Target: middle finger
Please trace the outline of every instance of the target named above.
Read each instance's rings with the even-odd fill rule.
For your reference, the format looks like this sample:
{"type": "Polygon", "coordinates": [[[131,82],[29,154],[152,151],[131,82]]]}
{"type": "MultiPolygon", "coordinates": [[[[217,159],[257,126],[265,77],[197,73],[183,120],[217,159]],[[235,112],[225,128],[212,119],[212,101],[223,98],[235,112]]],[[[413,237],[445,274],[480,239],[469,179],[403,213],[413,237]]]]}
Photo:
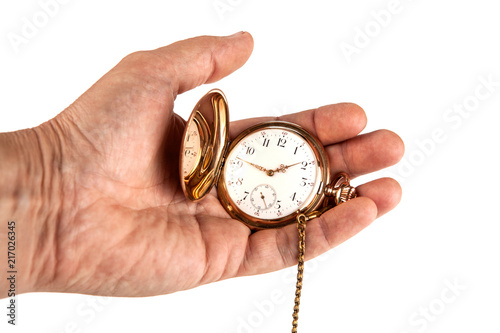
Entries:
{"type": "Polygon", "coordinates": [[[404,153],[404,144],[400,137],[395,133],[388,130],[378,130],[373,132],[357,136],[353,138],[337,144],[327,146],[325,149],[329,157],[331,174],[334,175],[339,172],[346,172],[352,178],[379,170],[396,164],[402,157],[404,153]]]}

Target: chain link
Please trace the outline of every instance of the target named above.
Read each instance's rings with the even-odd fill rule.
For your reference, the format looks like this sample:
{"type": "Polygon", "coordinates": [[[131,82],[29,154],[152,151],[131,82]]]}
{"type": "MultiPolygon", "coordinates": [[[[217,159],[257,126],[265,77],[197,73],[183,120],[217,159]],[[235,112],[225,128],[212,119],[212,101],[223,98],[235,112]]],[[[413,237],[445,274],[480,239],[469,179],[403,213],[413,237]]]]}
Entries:
{"type": "Polygon", "coordinates": [[[303,214],[299,214],[296,218],[297,222],[297,226],[299,238],[298,247],[298,260],[297,277],[295,297],[295,304],[293,310],[292,333],[297,333],[298,319],[300,300],[302,288],[303,276],[304,268],[305,246],[305,237],[306,225],[307,217],[303,214]]]}

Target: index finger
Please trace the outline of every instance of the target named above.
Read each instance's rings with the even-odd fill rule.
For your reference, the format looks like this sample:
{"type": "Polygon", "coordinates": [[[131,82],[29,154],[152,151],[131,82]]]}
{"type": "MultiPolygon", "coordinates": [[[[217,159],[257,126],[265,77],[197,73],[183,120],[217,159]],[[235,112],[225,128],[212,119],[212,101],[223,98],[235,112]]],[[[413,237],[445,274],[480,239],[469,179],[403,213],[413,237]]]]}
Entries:
{"type": "Polygon", "coordinates": [[[357,135],[365,128],[367,121],[366,115],[363,109],[357,105],[352,103],[340,103],[319,107],[319,108],[286,115],[279,117],[263,117],[246,119],[232,122],[230,128],[230,135],[232,139],[244,130],[251,126],[262,122],[280,120],[294,123],[304,128],[317,137],[324,146],[347,140],[357,135]]]}

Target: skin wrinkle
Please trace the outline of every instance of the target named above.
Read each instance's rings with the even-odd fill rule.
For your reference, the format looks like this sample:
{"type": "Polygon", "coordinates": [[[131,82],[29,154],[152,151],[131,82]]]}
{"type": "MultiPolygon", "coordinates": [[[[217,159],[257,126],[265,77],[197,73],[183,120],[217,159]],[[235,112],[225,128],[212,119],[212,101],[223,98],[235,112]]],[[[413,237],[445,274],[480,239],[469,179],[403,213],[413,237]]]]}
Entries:
{"type": "MultiPolygon", "coordinates": [[[[179,94],[179,88],[180,88],[178,80],[173,79],[171,85],[171,97],[170,95],[171,101],[175,101],[176,98],[179,94]],[[175,81],[175,85],[174,83],[175,81]]],[[[177,78],[180,77],[178,72],[178,68],[175,66],[169,66],[168,68],[168,72],[173,74],[171,75],[173,78],[177,78]]]]}
{"type": "MultiPolygon", "coordinates": [[[[93,225],[81,223],[76,225],[78,225],[80,230],[74,230],[78,228],[73,228],[66,233],[63,239],[68,239],[67,243],[70,244],[65,249],[65,255],[60,259],[57,271],[57,276],[65,281],[68,289],[78,285],[81,280],[87,280],[85,275],[81,276],[77,275],[81,273],[78,267],[82,262],[81,249],[75,246],[71,249],[71,244],[79,245],[82,238],[87,236],[88,231],[95,228],[93,225]],[[70,250],[74,251],[69,259],[69,252],[70,250]],[[72,265],[65,265],[66,261],[70,261],[72,265]],[[65,267],[69,268],[69,267],[73,268],[72,270],[64,269],[65,267]]],[[[98,203],[95,202],[86,208],[82,209],[79,214],[75,215],[74,221],[82,220],[79,215],[86,213],[88,208],[98,203]]]]}
{"type": "MultiPolygon", "coordinates": [[[[141,227],[140,225],[136,225],[129,233],[127,233],[115,243],[109,247],[111,250],[106,253],[106,256],[102,257],[100,264],[95,266],[95,271],[89,276],[95,276],[99,273],[107,270],[104,268],[109,268],[108,263],[115,253],[112,249],[118,249],[127,248],[127,244],[131,237],[135,237],[137,229],[141,227]]],[[[119,286],[119,282],[123,277],[125,273],[120,274],[120,276],[113,276],[113,272],[112,274],[108,275],[107,279],[105,280],[106,284],[102,285],[101,288],[109,288],[108,285],[115,286],[110,290],[115,291],[119,286]]],[[[130,267],[132,267],[138,263],[138,261],[131,261],[130,267]]],[[[114,291],[109,294],[114,294],[114,291]]],[[[127,259],[130,260],[131,256],[127,259]]],[[[100,291],[104,293],[104,290],[100,291]]]]}
{"type": "MultiPolygon", "coordinates": [[[[333,248],[334,246],[335,245],[331,244],[330,239],[326,236],[330,233],[326,232],[330,229],[328,223],[325,221],[323,216],[320,216],[320,217],[316,219],[316,223],[318,224],[321,231],[321,235],[322,235],[326,245],[327,245],[327,250],[329,250],[333,248]]],[[[306,233],[307,235],[307,231],[306,229],[306,233]]]]}
{"type": "MultiPolygon", "coordinates": [[[[225,267],[219,279],[225,279],[229,278],[235,274],[238,270],[238,266],[235,262],[233,256],[234,258],[235,254],[239,254],[242,247],[242,246],[237,244],[233,244],[232,240],[228,238],[226,234],[224,232],[224,239],[226,244],[232,244],[231,248],[227,248],[230,254],[231,255],[226,257],[226,261],[224,267],[225,267]]],[[[230,220],[228,221],[224,221],[229,223],[234,222],[230,220]]],[[[248,242],[248,237],[247,240],[248,242]]]]}
{"type": "MultiPolygon", "coordinates": [[[[196,229],[194,230],[190,227],[189,229],[179,224],[181,222],[186,222],[186,220],[181,218],[182,219],[176,218],[178,219],[174,219],[173,223],[165,223],[165,228],[164,239],[171,239],[170,235],[175,234],[175,232],[172,232],[172,228],[176,228],[182,233],[188,233],[192,236],[192,232],[201,232],[199,223],[196,225],[196,229]]],[[[168,205],[167,208],[168,216],[174,215],[175,216],[180,216],[177,211],[173,211],[172,205],[168,205]]],[[[169,247],[172,249],[178,249],[178,239],[174,237],[174,244],[169,247]]],[[[176,252],[172,250],[168,252],[169,258],[165,262],[170,262],[172,257],[176,252]]],[[[187,283],[186,279],[183,279],[184,283],[187,283]]],[[[191,226],[191,223],[188,225],[191,226]]],[[[178,259],[178,257],[175,258],[178,259]]],[[[206,254],[206,249],[205,252],[206,254]]]]}
{"type": "Polygon", "coordinates": [[[349,161],[351,160],[351,156],[348,149],[347,148],[347,142],[345,141],[341,143],[340,142],[340,146],[341,150],[340,150],[342,157],[343,168],[342,168],[347,174],[351,175],[352,179],[354,179],[356,175],[353,174],[351,169],[349,166],[349,161]]]}
{"type": "MultiPolygon", "coordinates": [[[[95,176],[90,176],[95,179],[100,178],[104,178],[104,182],[110,184],[106,188],[114,186],[118,186],[129,191],[126,192],[132,192],[126,197],[130,200],[127,200],[128,205],[123,206],[132,209],[142,209],[145,204],[140,205],[137,201],[141,196],[137,196],[136,191],[142,192],[146,192],[154,189],[166,184],[161,183],[154,185],[147,186],[143,187],[137,187],[131,186],[117,179],[113,179],[106,175],[95,174],[95,176]],[[134,204],[131,203],[134,202],[134,204]]],[[[86,189],[89,190],[98,191],[101,195],[111,199],[113,195],[117,194],[113,192],[108,193],[104,188],[102,189],[95,186],[87,187],[86,185],[86,189]]]]}
{"type": "Polygon", "coordinates": [[[57,271],[56,267],[58,263],[59,263],[61,259],[62,253],[61,249],[60,249],[58,240],[60,236],[60,227],[62,219],[62,211],[58,210],[56,214],[56,216],[54,220],[55,222],[54,233],[55,237],[54,242],[53,259],[54,267],[52,270],[51,281],[55,281],[57,277],[57,271]]]}
{"type": "MultiPolygon", "coordinates": [[[[51,232],[50,223],[50,218],[44,218],[37,229],[35,250],[31,259],[30,277],[38,283],[45,271],[50,270],[54,270],[54,265],[51,259],[57,257],[49,252],[57,251],[57,235],[51,232]],[[34,259],[36,255],[37,260],[34,259]]],[[[53,203],[50,187],[52,186],[51,175],[48,173],[44,157],[43,140],[38,128],[29,130],[34,134],[40,153],[39,169],[41,170],[39,187],[31,194],[35,197],[38,204],[35,209],[35,216],[45,216],[51,203],[53,203]],[[38,201],[42,198],[48,198],[48,201],[38,201]]],[[[51,283],[50,279],[54,277],[54,272],[48,274],[49,280],[42,283],[51,283]]],[[[51,212],[49,211],[49,217],[51,212]]]]}
{"type": "MultiPolygon", "coordinates": [[[[114,288],[122,287],[123,283],[128,283],[130,273],[137,267],[140,267],[141,263],[141,259],[142,260],[147,257],[146,255],[150,246],[148,241],[145,246],[143,248],[142,254],[136,258],[138,258],[138,259],[130,265],[128,269],[118,278],[114,284],[114,288]]],[[[135,229],[139,229],[137,226],[135,229]]],[[[136,235],[136,232],[132,234],[136,235]]],[[[110,293],[114,295],[114,292],[110,293]]]]}
{"type": "MultiPolygon", "coordinates": [[[[222,256],[222,260],[223,262],[222,266],[223,268],[216,277],[212,277],[212,279],[210,279],[210,282],[222,280],[226,278],[226,274],[229,264],[231,255],[226,255],[228,256],[222,256]]],[[[227,242],[219,242],[213,244],[213,246],[219,247],[219,249],[213,250],[215,253],[219,252],[221,244],[221,243],[224,248],[225,252],[230,254],[232,253],[231,248],[228,247],[229,243],[229,242],[225,241],[227,242]]],[[[218,264],[217,266],[221,267],[220,262],[219,256],[214,256],[218,264]]],[[[210,244],[210,242],[205,242],[206,244],[210,244]]],[[[206,247],[209,248],[209,246],[206,247]]]]}
{"type": "MultiPolygon", "coordinates": [[[[197,223],[198,228],[197,230],[201,237],[203,245],[204,253],[204,265],[204,269],[198,282],[198,284],[205,284],[208,280],[207,276],[211,269],[211,262],[209,254],[210,254],[208,246],[209,243],[206,237],[206,235],[202,230],[203,227],[201,223],[197,223]]],[[[196,213],[195,217],[199,222],[199,216],[201,215],[196,213]]]]}
{"type": "MultiPolygon", "coordinates": [[[[58,148],[56,160],[50,165],[55,165],[54,169],[58,175],[51,180],[49,189],[50,193],[47,193],[45,197],[48,197],[50,201],[52,201],[53,211],[55,214],[55,218],[51,219],[49,214],[49,219],[53,221],[54,227],[53,236],[54,234],[54,245],[52,254],[54,266],[59,262],[60,262],[61,253],[57,239],[59,240],[63,214],[61,208],[64,204],[59,204],[59,200],[51,200],[53,197],[51,193],[64,193],[64,172],[63,167],[65,160],[65,158],[62,141],[60,137],[61,129],[60,124],[56,121],[49,123],[54,135],[58,148]],[[57,186],[57,189],[53,188],[57,186]]],[[[54,281],[56,277],[56,271],[55,267],[52,270],[51,280],[54,281]]],[[[62,199],[63,200],[67,200],[67,192],[62,199]]]]}
{"type": "MultiPolygon", "coordinates": [[[[238,246],[236,246],[236,250],[234,245],[229,249],[228,247],[228,250],[230,254],[230,255],[226,257],[224,268],[218,279],[217,279],[213,281],[218,281],[220,280],[229,278],[234,275],[234,274],[237,269],[237,265],[234,264],[233,255],[238,252],[238,246]]],[[[225,237],[224,235],[225,242],[226,244],[230,243],[227,239],[226,235],[225,237]]]]}
{"type": "MultiPolygon", "coordinates": [[[[115,278],[115,281],[112,285],[112,292],[109,294],[114,294],[117,288],[122,288],[124,283],[128,282],[130,274],[135,267],[140,267],[142,259],[146,258],[145,254],[149,246],[149,242],[146,242],[143,248],[141,255],[136,254],[137,246],[128,245],[129,243],[134,244],[136,243],[135,239],[141,234],[138,230],[142,230],[148,227],[141,224],[137,223],[129,233],[127,233],[120,243],[125,243],[123,248],[132,247],[134,248],[134,253],[137,257],[136,261],[131,261],[126,271],[122,272],[119,276],[115,278]]],[[[141,211],[142,213],[147,212],[147,209],[141,211]]],[[[113,246],[112,249],[117,246],[113,246]]]]}
{"type": "MultiPolygon", "coordinates": [[[[165,272],[160,270],[160,266],[164,270],[165,270],[164,266],[169,260],[171,256],[172,251],[164,251],[158,253],[154,260],[153,266],[155,270],[156,276],[164,276],[165,272]],[[158,255],[161,259],[161,262],[158,262],[158,255]],[[167,258],[165,258],[166,255],[170,256],[167,258]]],[[[158,235],[164,235],[163,239],[167,239],[167,235],[169,234],[169,227],[171,224],[168,219],[163,223],[159,223],[162,229],[158,231],[158,235]]],[[[163,281],[166,279],[162,279],[164,284],[163,286],[164,290],[168,290],[169,286],[167,281],[163,281]]],[[[168,212],[168,207],[165,208],[166,213],[168,212]]],[[[165,214],[166,217],[169,214],[165,214]]]]}
{"type": "MultiPolygon", "coordinates": [[[[94,225],[88,225],[86,229],[80,230],[75,234],[72,229],[72,234],[74,239],[80,238],[84,236],[86,237],[87,231],[91,231],[97,227],[94,225]],[[80,235],[80,237],[77,236],[80,235]]],[[[102,201],[96,201],[83,210],[82,211],[83,214],[87,214],[87,210],[91,210],[95,205],[100,205],[102,201]]],[[[83,250],[80,247],[77,254],[79,257],[78,259],[81,263],[82,255],[82,251],[87,252],[87,249],[83,250]]],[[[69,277],[79,273],[78,270],[74,270],[73,273],[69,272],[65,274],[69,277]]],[[[112,248],[121,242],[121,239],[115,243],[111,245],[107,244],[108,248],[112,248]]],[[[94,265],[94,271],[88,276],[95,276],[97,269],[97,265],[94,265]]],[[[90,244],[90,250],[94,246],[94,242],[90,244]]],[[[70,244],[74,242],[70,240],[70,244]]],[[[87,258],[83,254],[83,258],[87,258]]],[[[83,217],[78,219],[83,220],[83,217]]],[[[102,254],[101,251],[97,253],[102,254]]],[[[102,257],[100,261],[103,261],[102,257]]],[[[77,267],[75,264],[75,268],[77,267]]],[[[127,235],[123,236],[126,237],[127,235]]],[[[64,259],[67,260],[67,258],[64,259]]]]}
{"type": "MultiPolygon", "coordinates": [[[[68,122],[68,125],[63,127],[68,129],[64,132],[68,133],[66,136],[73,130],[77,132],[73,134],[78,138],[75,141],[83,140],[87,145],[86,147],[90,147],[91,153],[97,155],[97,158],[103,158],[101,153],[85,133],[74,118],[71,112],[63,114],[66,116],[63,118],[61,114],[61,122],[65,123],[68,122]]],[[[79,143],[75,148],[81,146],[79,143]]]]}
{"type": "Polygon", "coordinates": [[[209,63],[211,68],[211,72],[210,73],[204,81],[200,85],[206,82],[210,82],[214,76],[217,71],[217,59],[215,58],[213,50],[211,50],[209,54],[210,56],[209,63]]]}
{"type": "Polygon", "coordinates": [[[295,249],[293,250],[288,246],[286,245],[290,244],[290,239],[288,233],[278,233],[274,231],[275,235],[275,240],[276,248],[279,254],[282,261],[282,266],[280,267],[287,267],[291,264],[288,263],[293,259],[291,259],[295,254],[295,249]]]}
{"type": "Polygon", "coordinates": [[[236,275],[237,276],[245,276],[244,272],[248,272],[248,258],[252,256],[253,255],[251,242],[249,237],[246,242],[244,254],[241,259],[240,264],[237,270],[236,275]]]}
{"type": "Polygon", "coordinates": [[[33,272],[36,277],[36,281],[41,282],[46,285],[53,283],[56,272],[58,250],[57,237],[57,222],[54,226],[49,222],[51,219],[50,213],[48,217],[41,225],[41,229],[37,229],[39,238],[36,246],[37,250],[35,252],[38,259],[35,266],[36,268],[33,272]]]}
{"type": "MultiPolygon", "coordinates": [[[[312,114],[312,124],[314,131],[314,132],[318,133],[317,129],[318,127],[316,125],[317,111],[316,113],[317,109],[318,108],[314,109],[313,113],[312,114]]],[[[318,136],[318,139],[321,141],[319,142],[324,142],[323,139],[318,136]]]]}

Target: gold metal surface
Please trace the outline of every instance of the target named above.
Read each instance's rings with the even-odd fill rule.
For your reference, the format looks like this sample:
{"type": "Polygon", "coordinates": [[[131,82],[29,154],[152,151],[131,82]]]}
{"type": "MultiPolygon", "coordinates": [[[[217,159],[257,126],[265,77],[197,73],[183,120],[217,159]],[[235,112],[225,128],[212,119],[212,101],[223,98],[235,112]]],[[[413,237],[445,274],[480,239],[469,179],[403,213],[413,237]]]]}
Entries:
{"type": "MultiPolygon", "coordinates": [[[[328,159],[323,147],[315,137],[303,128],[293,123],[278,121],[272,122],[266,122],[255,125],[240,133],[232,142],[228,149],[228,154],[245,138],[252,133],[257,132],[263,129],[281,129],[292,132],[298,135],[308,143],[315,155],[317,172],[315,183],[320,183],[318,191],[309,197],[302,205],[297,212],[307,214],[325,205],[325,185],[329,183],[330,177],[328,159]]],[[[228,195],[224,170],[222,170],[218,183],[218,195],[221,202],[228,213],[234,218],[243,222],[253,229],[261,229],[282,227],[295,221],[296,213],[276,219],[269,220],[256,218],[243,212],[232,200],[228,195]]],[[[256,164],[245,161],[243,161],[264,172],[269,176],[273,176],[276,172],[286,172],[286,169],[293,165],[285,166],[283,165],[274,170],[268,170],[256,164]]]]}
{"type": "Polygon", "coordinates": [[[198,102],[186,124],[182,142],[179,170],[180,168],[181,186],[185,194],[191,201],[196,201],[202,198],[208,193],[215,183],[223,161],[223,156],[228,138],[228,133],[229,115],[227,101],[222,91],[215,89],[210,91],[204,96],[198,102]],[[198,160],[185,177],[182,172],[186,163],[183,152],[185,147],[185,139],[190,123],[195,123],[198,130],[200,138],[200,150],[198,153],[198,160]]]}
{"type": "Polygon", "coordinates": [[[328,184],[325,189],[325,195],[329,197],[333,197],[335,205],[345,202],[356,197],[357,196],[356,189],[350,185],[350,181],[349,177],[346,173],[342,172],[337,174],[331,184],[328,184]]]}

